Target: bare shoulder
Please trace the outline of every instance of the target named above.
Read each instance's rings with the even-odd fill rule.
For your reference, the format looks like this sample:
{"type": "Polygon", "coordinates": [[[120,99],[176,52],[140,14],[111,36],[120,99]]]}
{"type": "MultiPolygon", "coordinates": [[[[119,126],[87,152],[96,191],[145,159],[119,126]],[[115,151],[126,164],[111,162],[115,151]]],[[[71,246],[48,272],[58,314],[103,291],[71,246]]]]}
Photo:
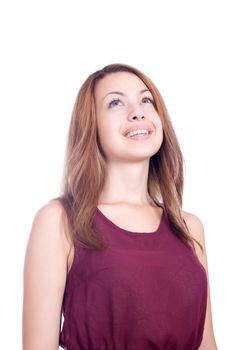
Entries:
{"type": "Polygon", "coordinates": [[[38,210],[35,215],[32,225],[31,233],[29,239],[30,240],[38,239],[39,240],[46,240],[55,241],[60,244],[60,246],[64,248],[64,253],[69,252],[71,245],[71,243],[66,231],[65,226],[65,212],[59,200],[54,199],[50,201],[44,205],[40,208],[38,210]]]}
{"type": "Polygon", "coordinates": [[[41,221],[45,223],[60,224],[61,222],[62,216],[64,215],[62,206],[59,201],[55,199],[56,200],[52,200],[47,203],[40,208],[38,210],[35,216],[34,222],[41,221]]]}
{"type": "Polygon", "coordinates": [[[185,221],[190,233],[191,237],[195,239],[194,244],[195,250],[198,258],[202,265],[205,267],[206,271],[208,271],[207,260],[206,252],[205,237],[204,227],[202,222],[200,218],[194,214],[184,211],[182,211],[182,216],[185,221]],[[196,241],[198,241],[201,245],[203,249],[203,251],[200,247],[196,241]]]}
{"type": "Polygon", "coordinates": [[[205,244],[205,238],[204,227],[202,222],[200,218],[194,214],[184,211],[182,211],[182,215],[187,225],[190,232],[191,236],[197,240],[203,245],[205,244]]]}

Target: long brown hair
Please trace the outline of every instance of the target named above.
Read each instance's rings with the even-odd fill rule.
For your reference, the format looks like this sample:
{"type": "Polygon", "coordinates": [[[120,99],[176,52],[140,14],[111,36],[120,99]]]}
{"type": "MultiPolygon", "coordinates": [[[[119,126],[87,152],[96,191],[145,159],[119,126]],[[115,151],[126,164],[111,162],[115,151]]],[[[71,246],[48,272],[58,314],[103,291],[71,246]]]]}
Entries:
{"type": "Polygon", "coordinates": [[[181,151],[165,105],[161,96],[158,90],[150,79],[136,68],[123,64],[111,64],[95,72],[88,77],[81,87],[77,96],[73,110],[68,136],[64,172],[62,192],[59,199],[65,210],[66,216],[66,222],[69,234],[73,241],[78,243],[87,248],[102,249],[106,247],[106,243],[100,235],[95,232],[92,225],[98,202],[99,197],[104,185],[106,164],[104,156],[102,152],[98,138],[94,94],[96,83],[107,75],[118,72],[128,72],[134,74],[140,78],[150,91],[153,97],[156,109],[161,119],[163,130],[163,142],[158,152],[150,158],[149,172],[148,177],[148,192],[153,201],[158,205],[163,207],[167,214],[172,231],[184,242],[193,245],[194,240],[201,246],[190,234],[182,215],[183,173],[183,159],[181,151]]]}

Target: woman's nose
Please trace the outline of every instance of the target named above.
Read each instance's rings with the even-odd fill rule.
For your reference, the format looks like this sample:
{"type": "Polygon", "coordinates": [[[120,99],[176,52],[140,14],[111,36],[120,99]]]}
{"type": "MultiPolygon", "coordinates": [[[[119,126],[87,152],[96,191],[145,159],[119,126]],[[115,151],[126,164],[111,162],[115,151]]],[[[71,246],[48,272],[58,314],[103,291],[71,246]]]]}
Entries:
{"type": "Polygon", "coordinates": [[[133,115],[131,119],[136,120],[145,119],[145,116],[144,115],[140,115],[137,114],[133,115]]]}
{"type": "Polygon", "coordinates": [[[138,120],[145,119],[145,116],[143,110],[139,109],[141,108],[135,108],[137,109],[133,109],[129,112],[128,117],[129,120],[138,120]]]}

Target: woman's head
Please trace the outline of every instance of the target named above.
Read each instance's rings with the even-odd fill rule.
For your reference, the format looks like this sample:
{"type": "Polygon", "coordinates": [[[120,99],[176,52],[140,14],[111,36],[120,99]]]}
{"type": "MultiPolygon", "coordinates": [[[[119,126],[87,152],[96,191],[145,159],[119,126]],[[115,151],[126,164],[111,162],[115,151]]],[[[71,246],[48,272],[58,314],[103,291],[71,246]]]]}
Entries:
{"type": "Polygon", "coordinates": [[[148,192],[152,199],[158,204],[162,203],[170,217],[177,234],[185,237],[185,229],[181,214],[183,179],[183,163],[181,151],[164,103],[159,91],[148,77],[135,68],[122,64],[111,64],[91,74],[80,88],[74,107],[68,137],[63,193],[72,208],[72,222],[74,232],[79,228],[79,240],[97,247],[96,235],[89,229],[94,215],[100,194],[103,188],[106,174],[106,167],[108,162],[121,156],[121,160],[134,161],[145,159],[149,160],[148,192]],[[128,138],[125,134],[132,130],[132,126],[138,127],[142,130],[147,130],[151,133],[141,142],[128,138]],[[126,146],[134,142],[135,149],[126,146]],[[117,114],[118,118],[114,118],[117,114]]]}
{"type": "Polygon", "coordinates": [[[163,133],[161,121],[156,109],[155,103],[152,94],[142,80],[134,74],[127,72],[115,72],[107,75],[96,83],[94,92],[95,108],[95,115],[97,126],[97,131],[99,144],[107,164],[111,161],[127,163],[131,163],[145,161],[149,161],[149,158],[157,152],[161,145],[163,137],[163,133]]]}
{"type": "MultiPolygon", "coordinates": [[[[88,77],[82,86],[77,97],[74,108],[68,137],[66,169],[65,180],[65,192],[75,193],[76,184],[82,182],[94,185],[93,178],[95,178],[99,189],[103,186],[106,168],[107,154],[111,155],[111,145],[113,145],[113,140],[106,136],[107,118],[107,114],[123,113],[123,118],[118,125],[111,117],[111,128],[119,127],[119,132],[123,132],[132,124],[148,124],[157,132],[153,135],[154,139],[154,143],[149,151],[151,157],[148,182],[149,187],[149,191],[154,199],[162,198],[164,196],[158,183],[166,173],[169,178],[177,189],[173,188],[172,192],[177,194],[177,200],[181,201],[181,196],[183,180],[182,158],[178,143],[163,100],[158,90],[149,78],[138,70],[130,66],[121,64],[114,64],[106,66],[102,69],[95,72],[88,77]],[[115,94],[107,95],[103,103],[101,100],[105,94],[116,90],[119,92],[126,92],[128,96],[120,96],[123,104],[127,104],[127,109],[116,107],[109,109],[107,108],[112,98],[120,97],[115,94]],[[153,105],[146,102],[146,97],[153,99],[153,105]],[[142,90],[146,90],[139,96],[135,95],[142,90]],[[80,174],[85,174],[87,170],[89,172],[84,177],[80,174]],[[159,166],[163,174],[159,174],[159,166]],[[134,86],[133,92],[129,91],[134,86]],[[141,118],[141,120],[135,120],[135,118],[141,118]],[[167,165],[161,165],[165,161],[167,165]],[[132,114],[139,114],[135,116],[132,114]],[[147,114],[143,116],[141,114],[147,114]]],[[[122,140],[121,144],[123,148],[119,149],[118,154],[122,154],[121,150],[126,149],[122,140]]],[[[130,140],[124,140],[126,145],[130,140]]],[[[125,157],[130,156],[126,151],[125,157]]],[[[141,156],[144,157],[143,150],[141,156]]]]}

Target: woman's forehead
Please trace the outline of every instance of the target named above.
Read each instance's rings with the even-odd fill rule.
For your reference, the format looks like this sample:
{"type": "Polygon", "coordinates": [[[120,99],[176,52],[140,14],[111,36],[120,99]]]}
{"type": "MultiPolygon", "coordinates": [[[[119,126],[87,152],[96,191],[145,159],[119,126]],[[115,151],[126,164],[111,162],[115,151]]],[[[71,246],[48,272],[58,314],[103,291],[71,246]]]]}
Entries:
{"type": "Polygon", "coordinates": [[[103,97],[103,95],[116,91],[124,93],[131,92],[135,92],[135,93],[139,92],[143,89],[147,89],[147,87],[144,83],[139,77],[132,73],[126,72],[118,72],[116,73],[110,73],[100,80],[98,82],[95,88],[95,94],[97,98],[99,98],[103,97]]]}

